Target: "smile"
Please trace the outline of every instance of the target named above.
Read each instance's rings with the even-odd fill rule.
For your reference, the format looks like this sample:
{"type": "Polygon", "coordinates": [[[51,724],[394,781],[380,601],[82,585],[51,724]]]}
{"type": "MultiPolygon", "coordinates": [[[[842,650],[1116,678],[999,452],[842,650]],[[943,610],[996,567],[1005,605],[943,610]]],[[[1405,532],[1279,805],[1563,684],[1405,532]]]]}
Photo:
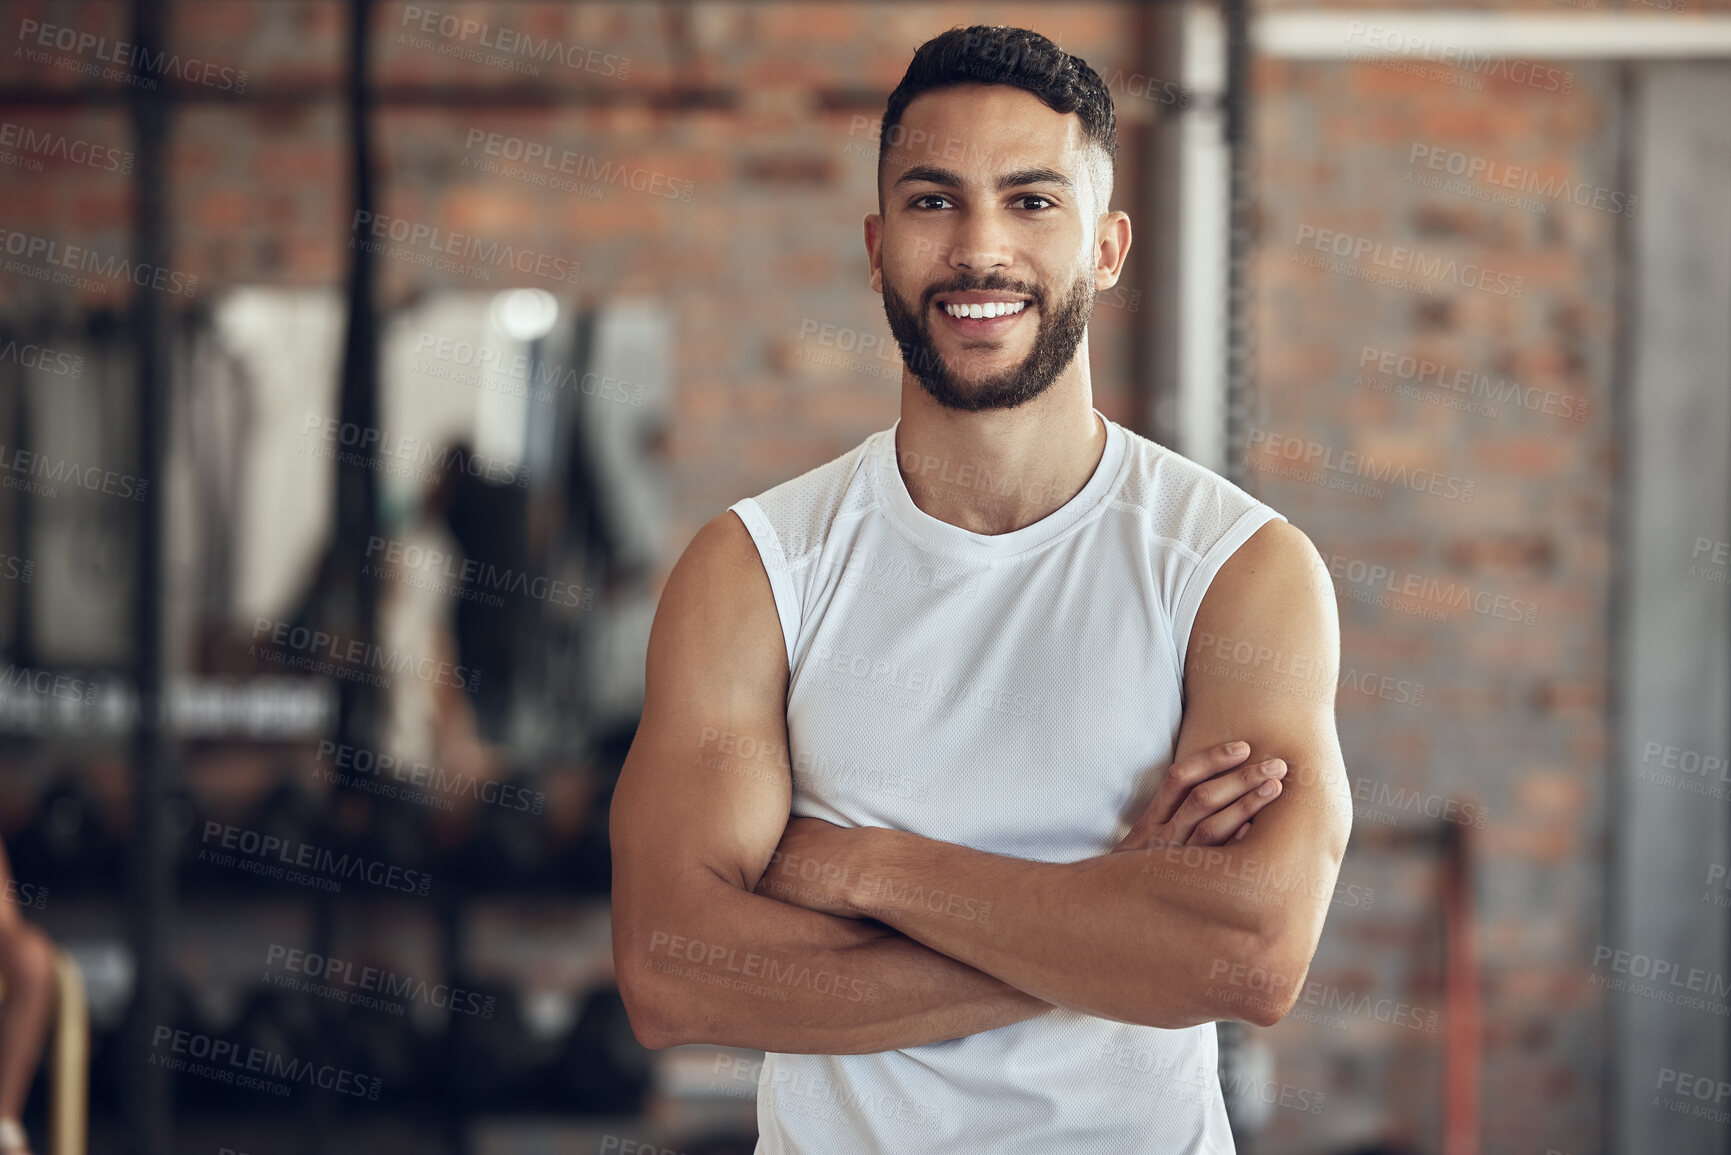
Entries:
{"type": "Polygon", "coordinates": [[[1024,310],[1027,301],[1015,302],[992,302],[977,304],[950,303],[940,307],[950,316],[959,319],[990,319],[1017,314],[1024,310]]]}

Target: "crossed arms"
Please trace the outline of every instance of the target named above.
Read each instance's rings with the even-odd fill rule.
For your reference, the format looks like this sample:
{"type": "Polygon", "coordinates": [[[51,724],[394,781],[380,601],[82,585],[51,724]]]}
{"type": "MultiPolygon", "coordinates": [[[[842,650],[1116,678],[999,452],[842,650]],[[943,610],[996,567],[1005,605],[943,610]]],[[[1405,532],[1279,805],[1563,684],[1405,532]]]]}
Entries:
{"type": "Polygon", "coordinates": [[[786,720],[787,658],[767,579],[744,524],[728,512],[704,525],[668,578],[650,637],[644,715],[612,801],[613,949],[618,982],[637,1038],[649,1048],[704,1041],[787,1053],[864,1054],[962,1037],[1061,1008],[1169,1029],[1233,1017],[1267,1026],[1290,1010],[1321,933],[1350,827],[1350,799],[1333,722],[1338,640],[1331,588],[1319,557],[1302,534],[1282,521],[1265,525],[1220,568],[1197,614],[1186,659],[1184,712],[1171,771],[1146,811],[1111,853],[1057,865],[1004,857],[899,831],[790,818],[786,720]],[[1284,998],[1242,1001],[1220,979],[1242,964],[1290,977],[1284,998]]]}

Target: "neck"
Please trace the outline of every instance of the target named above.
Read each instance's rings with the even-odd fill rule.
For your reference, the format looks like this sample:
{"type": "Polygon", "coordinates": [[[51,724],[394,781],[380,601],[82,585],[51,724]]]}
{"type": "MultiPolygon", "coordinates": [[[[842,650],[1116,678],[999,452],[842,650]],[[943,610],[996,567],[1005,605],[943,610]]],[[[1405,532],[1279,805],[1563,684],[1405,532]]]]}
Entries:
{"type": "Polygon", "coordinates": [[[1081,364],[1075,363],[1042,394],[1021,407],[973,412],[948,409],[934,401],[915,377],[904,370],[900,423],[894,440],[898,467],[912,501],[923,513],[972,532],[987,535],[1009,533],[1038,521],[1069,502],[1089,482],[1105,451],[1105,429],[1093,411],[1090,385],[1081,364]]]}

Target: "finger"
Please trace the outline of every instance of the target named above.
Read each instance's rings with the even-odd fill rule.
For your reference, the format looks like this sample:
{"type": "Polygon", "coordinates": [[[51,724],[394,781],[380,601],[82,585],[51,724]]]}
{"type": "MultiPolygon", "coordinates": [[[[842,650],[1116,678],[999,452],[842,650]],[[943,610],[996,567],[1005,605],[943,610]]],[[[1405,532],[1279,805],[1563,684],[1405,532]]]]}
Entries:
{"type": "Polygon", "coordinates": [[[1254,791],[1271,779],[1280,780],[1287,774],[1287,766],[1280,758],[1266,758],[1228,774],[1221,775],[1200,784],[1192,789],[1184,805],[1175,817],[1180,822],[1188,821],[1191,825],[1224,809],[1245,795],[1254,791]]]}
{"type": "MultiPolygon", "coordinates": [[[[1173,818],[1174,833],[1186,843],[1190,842],[1195,829],[1199,824],[1261,788],[1266,782],[1280,780],[1286,774],[1286,765],[1280,758],[1270,758],[1200,784],[1192,790],[1173,818]]],[[[1232,833],[1229,827],[1224,833],[1232,833]]]]}
{"type": "Polygon", "coordinates": [[[1249,743],[1235,740],[1203,749],[1179,759],[1169,768],[1154,798],[1136,825],[1150,827],[1169,823],[1192,789],[1196,785],[1241,763],[1250,755],[1249,743]]]}
{"type": "Polygon", "coordinates": [[[1186,845],[1219,846],[1236,837],[1239,830],[1256,813],[1279,797],[1283,788],[1282,781],[1270,779],[1255,791],[1244,796],[1235,803],[1198,824],[1192,836],[1186,840],[1186,845]]]}

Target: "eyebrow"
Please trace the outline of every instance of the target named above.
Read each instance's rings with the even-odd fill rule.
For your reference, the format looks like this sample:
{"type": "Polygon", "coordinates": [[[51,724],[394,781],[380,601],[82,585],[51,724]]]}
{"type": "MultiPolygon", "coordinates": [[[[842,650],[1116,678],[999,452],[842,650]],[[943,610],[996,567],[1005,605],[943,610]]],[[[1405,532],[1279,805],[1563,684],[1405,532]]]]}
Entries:
{"type": "MultiPolygon", "coordinates": [[[[1066,175],[1056,170],[1043,167],[1032,167],[1007,173],[997,178],[996,187],[998,191],[1029,185],[1050,184],[1068,190],[1074,190],[1074,182],[1066,175]]],[[[961,189],[964,182],[957,173],[939,166],[922,164],[914,166],[904,172],[891,187],[898,187],[907,183],[925,182],[948,188],[961,189]]]]}

